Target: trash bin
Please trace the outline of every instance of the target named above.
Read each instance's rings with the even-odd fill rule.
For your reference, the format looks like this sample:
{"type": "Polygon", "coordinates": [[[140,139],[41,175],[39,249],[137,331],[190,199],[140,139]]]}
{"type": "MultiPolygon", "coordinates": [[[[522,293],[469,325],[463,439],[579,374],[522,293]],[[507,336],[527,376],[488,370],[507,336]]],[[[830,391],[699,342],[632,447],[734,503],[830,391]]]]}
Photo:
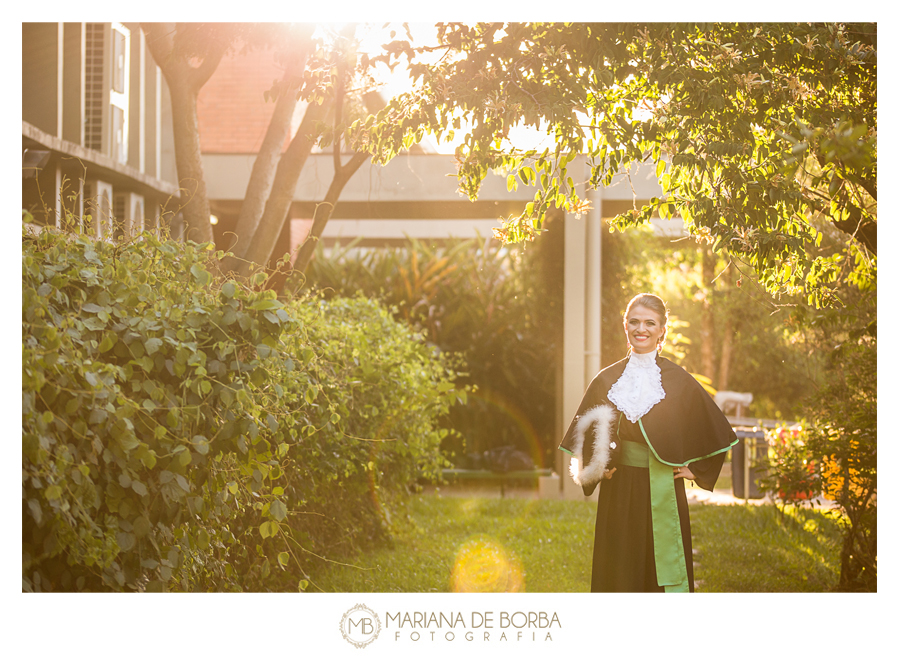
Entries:
{"type": "Polygon", "coordinates": [[[768,458],[768,445],[766,441],[765,434],[762,430],[747,430],[735,429],[739,441],[732,449],[732,487],[733,495],[738,498],[745,498],[744,480],[745,474],[745,454],[750,459],[747,495],[748,499],[761,499],[763,495],[757,482],[766,475],[768,458]]]}

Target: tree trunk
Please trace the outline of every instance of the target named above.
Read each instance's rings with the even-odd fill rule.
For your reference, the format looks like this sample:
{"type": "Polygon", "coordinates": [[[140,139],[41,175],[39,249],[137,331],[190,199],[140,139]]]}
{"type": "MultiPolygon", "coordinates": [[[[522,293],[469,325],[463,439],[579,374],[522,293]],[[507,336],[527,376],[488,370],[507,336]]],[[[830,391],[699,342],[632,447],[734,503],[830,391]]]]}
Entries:
{"type": "Polygon", "coordinates": [[[197,112],[197,93],[181,80],[168,80],[172,102],[173,124],[176,164],[182,203],[181,209],[186,227],[185,238],[201,243],[214,240],[210,220],[210,210],[202,163],[197,112]]]}
{"type": "MultiPolygon", "coordinates": [[[[729,385],[730,365],[734,340],[734,327],[733,306],[729,304],[726,312],[720,339],[720,358],[718,376],[716,383],[716,388],[720,390],[728,390],[729,385]]],[[[732,284],[733,282],[733,270],[729,266],[723,276],[729,300],[733,299],[732,295],[734,291],[732,284]]]]}
{"type": "Polygon", "coordinates": [[[266,201],[272,188],[283,145],[289,134],[291,118],[297,103],[296,95],[286,94],[278,99],[261,148],[255,159],[250,178],[235,229],[235,243],[228,247],[239,258],[244,255],[258,226],[264,211],[266,201]]]}
{"type": "Polygon", "coordinates": [[[297,181],[301,172],[316,141],[316,124],[325,116],[326,106],[311,103],[307,108],[300,126],[289,147],[281,157],[277,167],[271,189],[261,217],[244,254],[236,269],[239,275],[247,276],[253,264],[265,265],[271,256],[275,244],[283,229],[294,194],[297,181]]]}
{"type": "Polygon", "coordinates": [[[717,390],[728,390],[730,370],[730,365],[733,343],[733,322],[730,316],[724,322],[721,340],[721,347],[720,364],[718,378],[716,385],[717,390]]]}
{"type": "Polygon", "coordinates": [[[230,42],[229,37],[211,44],[202,56],[187,56],[176,50],[176,36],[183,25],[171,23],[144,23],[141,28],[147,36],[147,45],[154,60],[164,75],[172,100],[173,132],[177,174],[180,188],[181,210],[186,226],[185,238],[199,242],[213,241],[207,190],[203,171],[197,110],[198,92],[217,68],[230,42]]]}
{"type": "Polygon", "coordinates": [[[715,376],[715,326],[713,310],[713,295],[716,258],[710,246],[706,245],[703,249],[702,270],[702,280],[705,289],[701,319],[701,343],[700,347],[701,361],[701,373],[712,380],[715,376]]]}
{"type": "Polygon", "coordinates": [[[291,121],[298,102],[293,80],[302,69],[307,58],[307,53],[301,50],[292,56],[286,65],[281,87],[261,148],[254,161],[245,196],[235,228],[235,243],[226,246],[226,250],[231,250],[235,255],[235,259],[228,259],[227,268],[235,270],[240,269],[237,260],[245,256],[264,213],[266,202],[272,189],[285,141],[290,135],[291,121]]]}

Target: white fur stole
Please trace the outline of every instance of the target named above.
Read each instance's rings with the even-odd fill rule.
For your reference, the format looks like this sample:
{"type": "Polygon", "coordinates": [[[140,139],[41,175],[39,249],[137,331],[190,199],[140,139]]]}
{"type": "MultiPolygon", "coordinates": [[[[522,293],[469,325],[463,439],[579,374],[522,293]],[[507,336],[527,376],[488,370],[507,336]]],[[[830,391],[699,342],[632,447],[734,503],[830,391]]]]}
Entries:
{"type": "Polygon", "coordinates": [[[615,416],[615,407],[606,404],[593,407],[584,413],[578,420],[575,427],[572,450],[575,455],[571,458],[569,471],[575,483],[580,486],[592,486],[600,482],[607,470],[610,458],[610,444],[612,433],[612,427],[615,416]],[[596,424],[592,446],[593,450],[590,461],[586,466],[583,462],[583,449],[586,432],[592,424],[596,424]]]}

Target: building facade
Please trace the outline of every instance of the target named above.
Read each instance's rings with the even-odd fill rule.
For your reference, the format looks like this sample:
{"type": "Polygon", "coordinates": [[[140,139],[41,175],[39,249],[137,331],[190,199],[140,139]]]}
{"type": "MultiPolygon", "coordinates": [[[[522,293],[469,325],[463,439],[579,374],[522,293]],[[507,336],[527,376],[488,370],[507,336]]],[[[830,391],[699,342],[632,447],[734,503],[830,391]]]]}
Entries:
{"type": "Polygon", "coordinates": [[[165,225],[178,231],[178,188],[175,168],[170,103],[164,78],[147,50],[145,37],[137,23],[47,23],[22,24],[22,126],[23,208],[31,213],[37,225],[85,224],[79,228],[97,238],[110,239],[165,225]]]}

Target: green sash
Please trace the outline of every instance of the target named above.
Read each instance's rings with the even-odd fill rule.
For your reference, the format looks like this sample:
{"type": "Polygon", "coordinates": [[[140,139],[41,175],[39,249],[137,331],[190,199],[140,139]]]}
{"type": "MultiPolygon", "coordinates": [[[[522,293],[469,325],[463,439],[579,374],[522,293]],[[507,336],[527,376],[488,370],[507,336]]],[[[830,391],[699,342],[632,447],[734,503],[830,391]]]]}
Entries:
{"type": "Polygon", "coordinates": [[[665,592],[689,592],[689,588],[681,529],[674,484],[672,467],[659,461],[647,446],[630,441],[622,441],[620,460],[622,465],[649,469],[651,501],[651,513],[654,547],[654,553],[658,584],[664,587],[665,592]]]}

